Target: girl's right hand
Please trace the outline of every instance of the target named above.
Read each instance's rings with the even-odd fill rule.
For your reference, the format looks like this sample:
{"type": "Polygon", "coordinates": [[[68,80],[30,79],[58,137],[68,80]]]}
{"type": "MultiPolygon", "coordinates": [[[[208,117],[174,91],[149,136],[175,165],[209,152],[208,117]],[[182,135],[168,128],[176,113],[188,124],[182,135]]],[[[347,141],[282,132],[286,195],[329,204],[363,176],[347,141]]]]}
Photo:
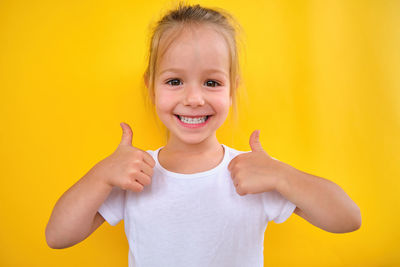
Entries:
{"type": "Polygon", "coordinates": [[[111,186],[117,186],[125,190],[130,190],[134,192],[141,192],[145,186],[151,184],[151,180],[155,163],[153,157],[147,152],[133,146],[132,145],[132,131],[129,125],[125,123],[121,123],[121,125],[123,132],[121,141],[116,150],[109,156],[96,164],[94,168],[94,171],[104,178],[104,181],[111,186]]]}

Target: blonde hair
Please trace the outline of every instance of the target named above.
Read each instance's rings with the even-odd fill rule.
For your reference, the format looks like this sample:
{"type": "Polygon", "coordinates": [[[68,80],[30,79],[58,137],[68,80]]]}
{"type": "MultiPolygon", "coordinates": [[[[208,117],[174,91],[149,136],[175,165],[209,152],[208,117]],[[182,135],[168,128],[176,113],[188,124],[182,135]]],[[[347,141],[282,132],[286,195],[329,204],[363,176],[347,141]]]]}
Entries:
{"type": "MultiPolygon", "coordinates": [[[[151,35],[149,41],[149,52],[147,56],[147,66],[143,77],[147,84],[147,90],[142,91],[148,93],[144,95],[147,106],[157,120],[154,110],[155,104],[155,92],[154,83],[157,64],[160,57],[164,54],[160,49],[160,41],[162,37],[168,33],[172,32],[166,40],[165,50],[172,41],[174,36],[178,35],[186,26],[195,25],[211,25],[223,36],[229,47],[230,61],[230,95],[232,99],[233,112],[235,124],[237,121],[237,102],[238,88],[242,83],[239,59],[240,45],[245,45],[241,39],[243,30],[240,25],[233,16],[226,11],[220,8],[209,8],[203,7],[197,4],[193,5],[187,4],[180,2],[177,7],[169,11],[156,22],[154,26],[150,26],[151,35]]],[[[169,133],[167,129],[166,133],[167,141],[169,133]]]]}

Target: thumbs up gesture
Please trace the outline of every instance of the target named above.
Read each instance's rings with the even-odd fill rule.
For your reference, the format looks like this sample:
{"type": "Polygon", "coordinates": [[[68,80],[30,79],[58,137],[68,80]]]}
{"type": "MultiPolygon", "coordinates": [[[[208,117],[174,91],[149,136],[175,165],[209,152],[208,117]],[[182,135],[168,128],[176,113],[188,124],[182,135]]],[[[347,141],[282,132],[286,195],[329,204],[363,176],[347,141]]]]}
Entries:
{"type": "Polygon", "coordinates": [[[132,145],[132,131],[129,125],[125,123],[120,123],[123,131],[121,141],[116,150],[109,156],[96,164],[93,169],[103,178],[106,183],[112,186],[117,186],[125,190],[130,190],[135,192],[139,192],[143,190],[144,186],[151,184],[151,180],[155,163],[153,157],[147,152],[133,146],[132,145]]]}
{"type": "Polygon", "coordinates": [[[228,166],[228,169],[231,173],[231,177],[236,188],[237,193],[242,196],[248,194],[262,193],[276,189],[278,180],[284,163],[268,155],[264,150],[259,140],[259,130],[256,130],[251,134],[249,143],[252,151],[247,153],[240,154],[231,160],[228,166]]]}

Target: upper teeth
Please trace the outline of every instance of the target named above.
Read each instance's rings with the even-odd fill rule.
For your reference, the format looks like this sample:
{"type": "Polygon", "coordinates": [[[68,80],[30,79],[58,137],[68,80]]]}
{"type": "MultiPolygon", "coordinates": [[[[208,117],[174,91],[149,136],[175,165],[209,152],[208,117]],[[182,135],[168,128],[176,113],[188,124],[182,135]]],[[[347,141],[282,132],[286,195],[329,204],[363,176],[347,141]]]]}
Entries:
{"type": "Polygon", "coordinates": [[[204,123],[206,120],[207,116],[195,118],[186,117],[178,115],[178,116],[180,119],[182,121],[186,123],[196,124],[199,123],[204,123]]]}

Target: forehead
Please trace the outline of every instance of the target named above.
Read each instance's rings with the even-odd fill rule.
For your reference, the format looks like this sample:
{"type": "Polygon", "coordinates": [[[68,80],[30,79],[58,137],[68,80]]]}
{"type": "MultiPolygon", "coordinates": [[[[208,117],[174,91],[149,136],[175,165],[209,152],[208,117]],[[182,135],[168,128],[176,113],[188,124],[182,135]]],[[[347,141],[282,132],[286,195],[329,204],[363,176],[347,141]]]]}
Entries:
{"type": "Polygon", "coordinates": [[[210,25],[195,25],[191,26],[186,26],[181,29],[174,29],[164,35],[163,36],[160,41],[160,53],[157,70],[161,71],[166,68],[172,67],[187,68],[199,67],[198,68],[210,67],[224,69],[227,73],[229,69],[229,47],[222,33],[216,30],[216,28],[210,25]]]}

